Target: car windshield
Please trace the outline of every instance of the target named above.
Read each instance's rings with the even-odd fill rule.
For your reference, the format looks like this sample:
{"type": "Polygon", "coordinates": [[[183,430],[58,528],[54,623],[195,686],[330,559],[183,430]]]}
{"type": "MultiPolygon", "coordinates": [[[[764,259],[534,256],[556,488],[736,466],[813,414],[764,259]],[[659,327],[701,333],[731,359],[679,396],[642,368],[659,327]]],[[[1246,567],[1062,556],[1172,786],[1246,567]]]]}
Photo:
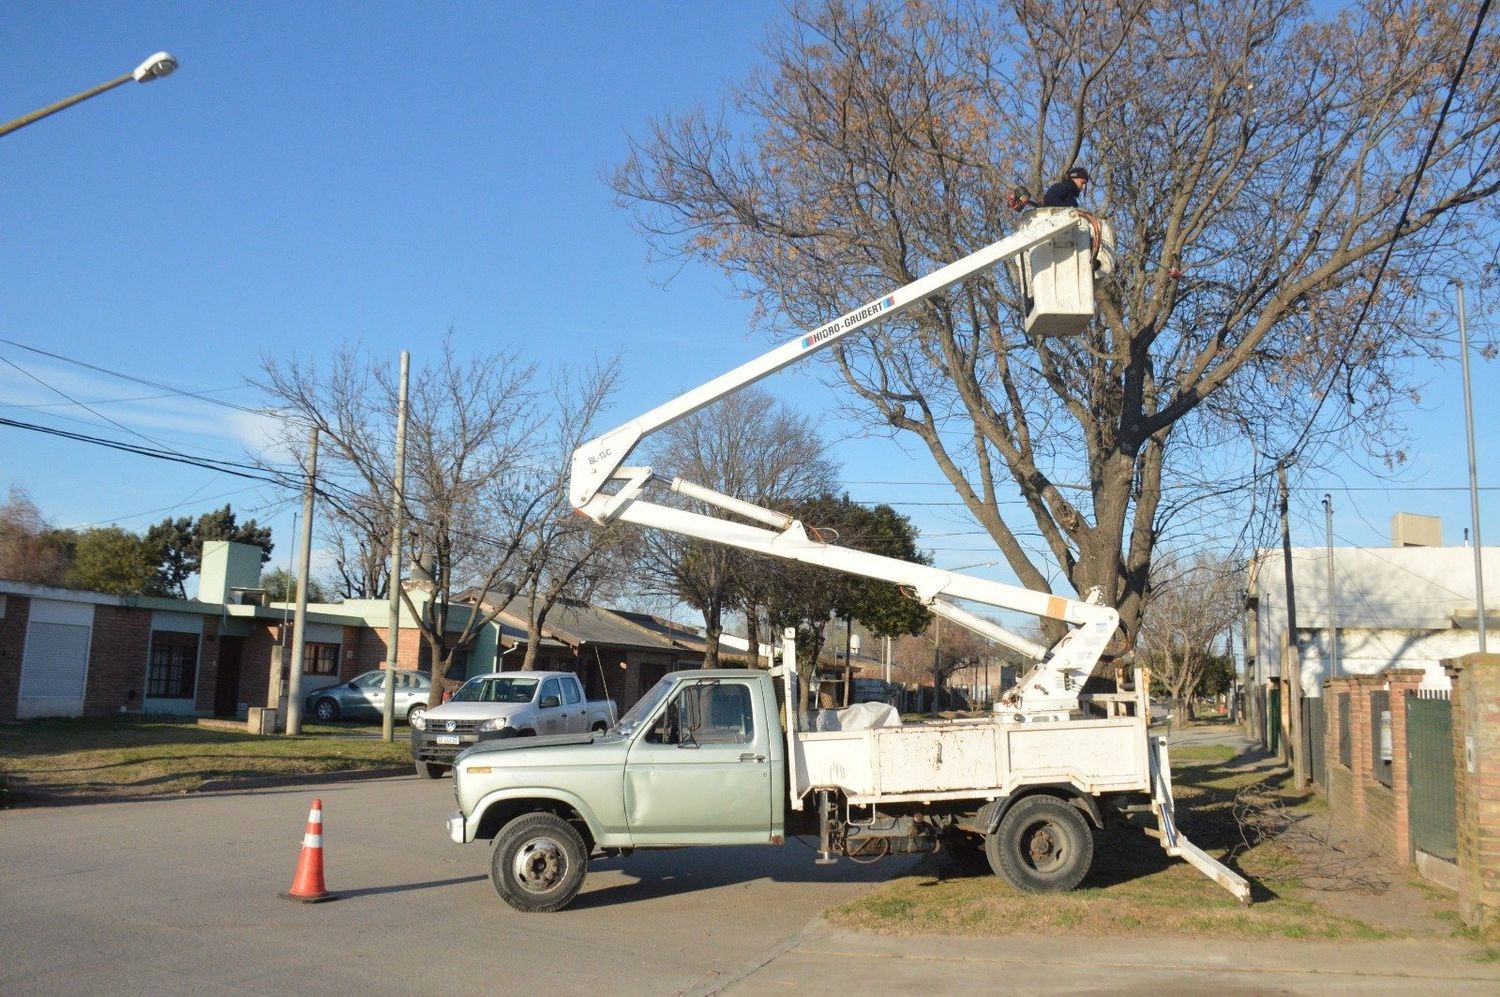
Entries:
{"type": "Polygon", "coordinates": [[[533,678],[491,677],[477,677],[466,682],[450,699],[455,702],[528,703],[532,700],[538,681],[533,678]]]}
{"type": "Polygon", "coordinates": [[[654,712],[663,699],[668,695],[674,684],[670,678],[664,677],[655,684],[648,693],[634,704],[620,719],[610,731],[611,734],[627,736],[654,712]]]}

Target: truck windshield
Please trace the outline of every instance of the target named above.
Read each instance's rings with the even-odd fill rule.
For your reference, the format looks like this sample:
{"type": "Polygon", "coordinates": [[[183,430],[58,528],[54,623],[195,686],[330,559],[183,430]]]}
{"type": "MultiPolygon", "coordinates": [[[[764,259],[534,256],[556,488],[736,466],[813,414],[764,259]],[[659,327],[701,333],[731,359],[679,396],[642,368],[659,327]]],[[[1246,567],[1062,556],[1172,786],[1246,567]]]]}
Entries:
{"type": "Polygon", "coordinates": [[[652,714],[670,691],[674,684],[670,678],[665,677],[660,680],[622,716],[609,733],[627,736],[652,714]]]}
{"type": "Polygon", "coordinates": [[[532,678],[492,677],[477,677],[468,681],[452,695],[451,701],[461,702],[516,703],[529,703],[532,699],[538,680],[532,678]]]}

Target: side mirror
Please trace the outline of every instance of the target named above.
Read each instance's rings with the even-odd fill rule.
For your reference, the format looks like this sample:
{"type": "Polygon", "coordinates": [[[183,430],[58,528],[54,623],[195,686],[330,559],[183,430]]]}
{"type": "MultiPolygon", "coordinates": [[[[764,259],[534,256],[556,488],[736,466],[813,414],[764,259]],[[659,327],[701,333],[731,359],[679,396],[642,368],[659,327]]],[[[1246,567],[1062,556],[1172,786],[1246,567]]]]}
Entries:
{"type": "Polygon", "coordinates": [[[557,708],[560,704],[560,699],[556,696],[546,696],[541,698],[539,703],[539,707],[544,709],[551,708],[557,708]]]}

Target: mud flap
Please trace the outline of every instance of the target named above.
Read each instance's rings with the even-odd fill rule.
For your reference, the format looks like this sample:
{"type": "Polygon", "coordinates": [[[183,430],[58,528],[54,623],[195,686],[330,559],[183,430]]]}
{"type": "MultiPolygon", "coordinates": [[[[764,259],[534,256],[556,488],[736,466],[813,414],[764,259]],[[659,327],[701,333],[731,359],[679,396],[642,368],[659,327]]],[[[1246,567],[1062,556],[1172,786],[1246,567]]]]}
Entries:
{"type": "Polygon", "coordinates": [[[1182,858],[1223,887],[1245,905],[1250,903],[1250,887],[1248,882],[1188,840],[1176,826],[1167,741],[1165,737],[1148,738],[1148,751],[1152,789],[1152,806],[1158,822],[1162,847],[1169,855],[1182,858]]]}

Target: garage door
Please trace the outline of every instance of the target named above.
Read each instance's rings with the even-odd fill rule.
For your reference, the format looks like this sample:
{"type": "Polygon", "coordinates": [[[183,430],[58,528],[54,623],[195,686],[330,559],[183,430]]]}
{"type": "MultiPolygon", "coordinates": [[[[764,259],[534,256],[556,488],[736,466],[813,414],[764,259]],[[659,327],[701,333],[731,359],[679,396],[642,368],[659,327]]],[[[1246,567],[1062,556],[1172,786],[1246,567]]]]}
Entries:
{"type": "Polygon", "coordinates": [[[23,661],[17,711],[17,717],[82,716],[93,615],[93,605],[34,599],[31,604],[23,661]]]}

